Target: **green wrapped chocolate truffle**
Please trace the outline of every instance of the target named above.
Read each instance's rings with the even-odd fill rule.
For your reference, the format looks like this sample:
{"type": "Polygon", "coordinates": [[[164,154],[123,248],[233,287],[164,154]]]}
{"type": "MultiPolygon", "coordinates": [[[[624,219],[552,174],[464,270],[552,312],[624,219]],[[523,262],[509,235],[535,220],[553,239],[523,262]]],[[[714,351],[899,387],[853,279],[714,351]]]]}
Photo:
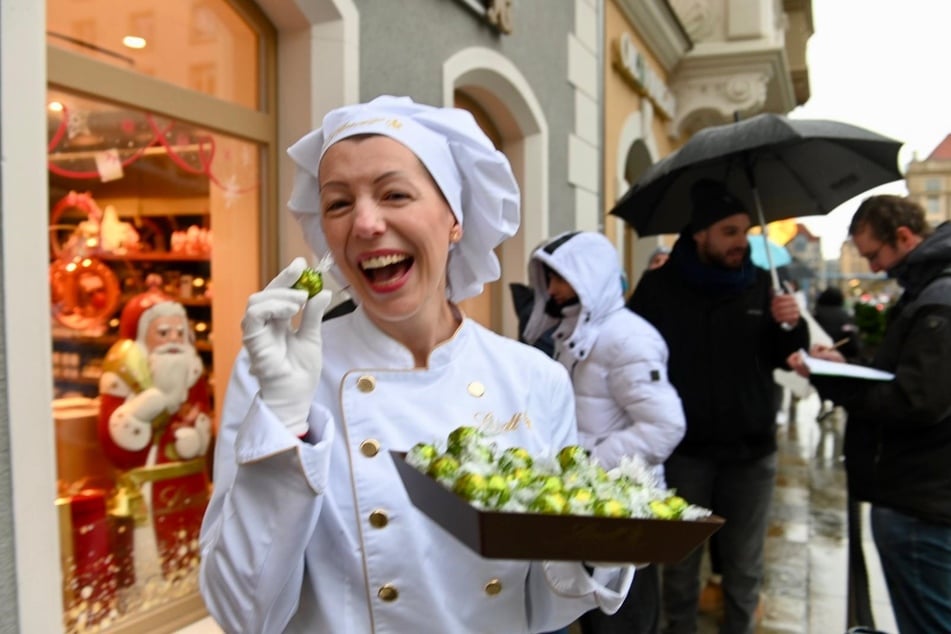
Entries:
{"type": "Polygon", "coordinates": [[[486,486],[486,494],[485,499],[487,504],[494,508],[499,508],[506,504],[511,498],[511,492],[507,480],[501,475],[496,473],[489,476],[486,486]]]}
{"type": "Polygon", "coordinates": [[[456,479],[453,485],[453,491],[457,494],[469,501],[481,500],[485,499],[488,485],[486,478],[481,474],[474,472],[462,472],[456,479]]]}
{"type": "Polygon", "coordinates": [[[451,431],[447,439],[447,452],[456,456],[461,456],[481,439],[482,435],[480,431],[476,428],[471,426],[460,426],[451,431]]]}
{"type": "Polygon", "coordinates": [[[661,500],[652,500],[647,504],[654,517],[658,519],[663,519],[667,520],[675,518],[675,514],[668,504],[661,500]]]}
{"type": "Polygon", "coordinates": [[[317,269],[308,267],[304,269],[301,275],[298,279],[291,287],[297,290],[303,290],[308,292],[308,298],[312,298],[323,289],[323,277],[321,272],[317,269]]]}
{"type": "Polygon", "coordinates": [[[499,457],[498,462],[499,467],[503,472],[508,473],[512,472],[518,469],[527,469],[533,467],[533,460],[529,452],[525,449],[521,447],[510,447],[505,449],[499,457]]]}
{"type": "Polygon", "coordinates": [[[566,471],[575,467],[586,463],[588,459],[588,453],[584,448],[578,445],[569,445],[562,448],[557,455],[557,460],[562,469],[566,471]]]}
{"type": "Polygon", "coordinates": [[[407,461],[419,470],[426,471],[432,462],[439,454],[439,450],[434,444],[430,443],[419,442],[410,449],[406,456],[407,461]]]}
{"type": "Polygon", "coordinates": [[[542,492],[532,500],[527,509],[532,512],[547,514],[561,514],[565,512],[567,508],[567,501],[564,495],[559,492],[542,492]]]}
{"type": "Polygon", "coordinates": [[[507,480],[516,488],[522,488],[530,486],[535,477],[535,474],[533,470],[529,468],[517,468],[506,473],[507,480]]]}
{"type": "Polygon", "coordinates": [[[621,518],[630,516],[630,511],[625,504],[618,500],[611,498],[600,499],[595,502],[593,510],[595,516],[621,518]]]}
{"type": "Polygon", "coordinates": [[[564,488],[561,478],[559,476],[543,474],[536,477],[533,484],[540,492],[561,492],[564,488]]]}
{"type": "Polygon", "coordinates": [[[685,499],[679,496],[673,495],[668,497],[665,501],[666,504],[678,519],[680,517],[689,505],[685,499]]]}
{"type": "Polygon", "coordinates": [[[427,471],[430,476],[438,480],[443,480],[454,481],[460,465],[458,460],[454,457],[450,455],[443,454],[432,460],[427,471]]]}
{"type": "Polygon", "coordinates": [[[594,492],[590,488],[582,487],[577,487],[568,491],[568,501],[582,507],[586,507],[590,505],[594,502],[596,497],[594,492]]]}

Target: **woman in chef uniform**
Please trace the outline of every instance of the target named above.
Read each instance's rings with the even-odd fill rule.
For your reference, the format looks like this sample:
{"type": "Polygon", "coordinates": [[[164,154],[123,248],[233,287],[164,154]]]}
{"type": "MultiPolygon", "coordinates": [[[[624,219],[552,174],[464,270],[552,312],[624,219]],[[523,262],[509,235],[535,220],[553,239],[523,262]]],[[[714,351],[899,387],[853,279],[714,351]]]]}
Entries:
{"type": "Polygon", "coordinates": [[[519,228],[519,191],[509,165],[465,110],[420,105],[407,98],[379,97],[372,102],[331,110],[320,127],[288,149],[299,169],[289,205],[315,254],[331,253],[336,274],[359,304],[354,312],[321,324],[331,293],[325,289],[308,300],[308,292],[291,288],[306,266],[302,257],[294,261],[262,291],[251,296],[242,324],[245,346],[234,367],[223,409],[215,460],[215,489],[202,526],[201,589],[210,612],[227,632],[385,633],[518,633],[554,630],[594,607],[613,613],[623,600],[633,574],[632,567],[585,566],[577,562],[484,560],[411,505],[388,451],[405,451],[420,441],[437,442],[461,424],[479,427],[501,447],[521,446],[538,455],[551,455],[563,446],[577,442],[572,389],[565,369],[537,350],[487,330],[461,313],[456,302],[476,295],[501,273],[493,249],[519,228]],[[302,311],[296,330],[290,321],[302,311]]]}

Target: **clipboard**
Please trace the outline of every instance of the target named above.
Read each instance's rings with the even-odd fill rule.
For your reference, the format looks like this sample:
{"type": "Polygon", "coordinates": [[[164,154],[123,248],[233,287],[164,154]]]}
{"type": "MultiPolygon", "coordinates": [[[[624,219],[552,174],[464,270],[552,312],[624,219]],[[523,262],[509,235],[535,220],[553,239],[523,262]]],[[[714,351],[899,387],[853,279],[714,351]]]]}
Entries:
{"type": "Polygon", "coordinates": [[[810,374],[826,376],[884,381],[889,381],[895,378],[894,374],[886,371],[861,365],[830,361],[810,356],[805,350],[801,350],[802,359],[809,370],[810,374]]]}

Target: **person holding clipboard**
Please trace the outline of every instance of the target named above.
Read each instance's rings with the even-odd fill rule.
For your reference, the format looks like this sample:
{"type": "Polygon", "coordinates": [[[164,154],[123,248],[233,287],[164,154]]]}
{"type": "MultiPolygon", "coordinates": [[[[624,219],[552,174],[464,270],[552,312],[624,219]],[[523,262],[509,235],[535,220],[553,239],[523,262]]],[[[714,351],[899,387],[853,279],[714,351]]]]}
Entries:
{"type": "Polygon", "coordinates": [[[882,194],[866,198],[855,213],[848,231],[856,247],[874,272],[885,271],[905,289],[890,315],[885,337],[872,362],[872,368],[888,374],[861,377],[855,372],[830,373],[828,367],[846,361],[840,352],[828,346],[813,346],[808,355],[799,352],[789,356],[788,364],[803,376],[808,376],[821,396],[843,406],[848,412],[845,442],[846,467],[850,497],[870,503],[871,531],[879,554],[897,624],[901,632],[951,632],[951,388],[947,380],[951,373],[951,222],[931,229],[921,206],[907,198],[882,194]],[[829,362],[819,375],[814,359],[829,362]]]}

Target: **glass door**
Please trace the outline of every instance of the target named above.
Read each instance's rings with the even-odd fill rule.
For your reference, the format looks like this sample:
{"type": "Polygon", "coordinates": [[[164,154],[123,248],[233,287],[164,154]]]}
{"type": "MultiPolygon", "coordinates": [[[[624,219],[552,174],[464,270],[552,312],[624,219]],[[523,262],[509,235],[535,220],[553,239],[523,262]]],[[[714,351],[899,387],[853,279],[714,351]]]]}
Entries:
{"type": "Polygon", "coordinates": [[[50,86],[47,101],[50,254],[49,289],[52,338],[58,511],[63,570],[64,626],[67,632],[170,632],[204,614],[198,591],[198,531],[210,493],[217,404],[221,402],[230,366],[240,347],[239,319],[248,295],[258,289],[273,219],[274,130],[272,84],[264,71],[273,66],[273,30],[246,2],[190,1],[47,0],[50,86]]]}

